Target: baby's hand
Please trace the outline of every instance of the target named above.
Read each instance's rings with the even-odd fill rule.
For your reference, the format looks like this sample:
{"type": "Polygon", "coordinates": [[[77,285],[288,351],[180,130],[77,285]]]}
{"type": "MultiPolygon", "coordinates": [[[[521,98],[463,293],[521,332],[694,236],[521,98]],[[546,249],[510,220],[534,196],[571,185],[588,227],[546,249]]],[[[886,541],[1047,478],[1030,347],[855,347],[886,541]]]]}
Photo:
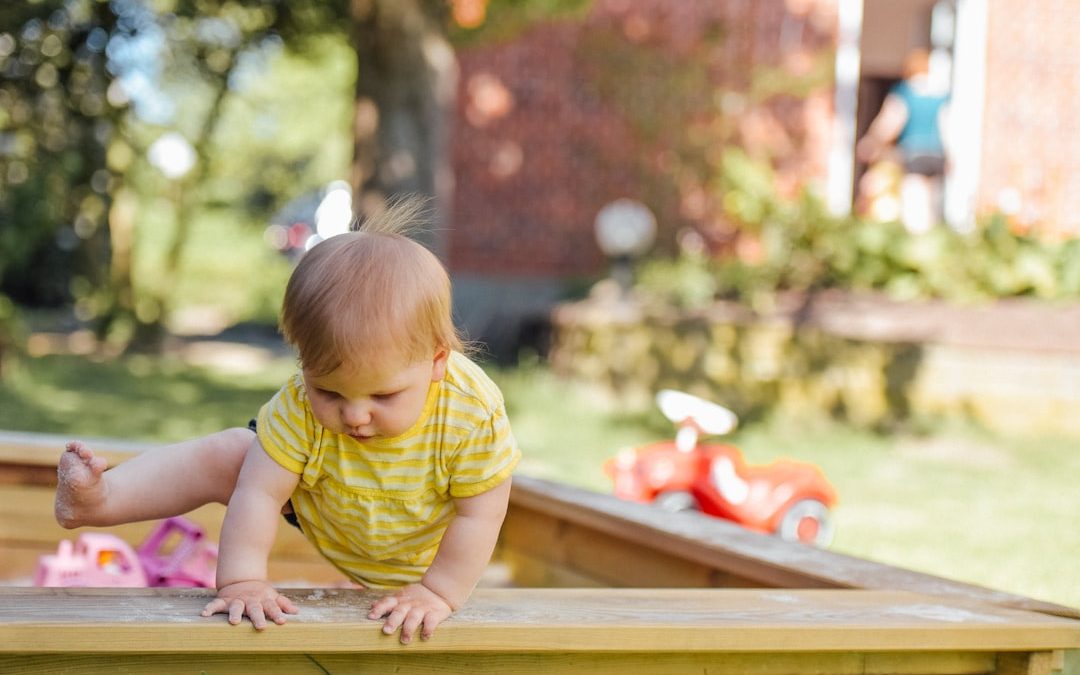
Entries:
{"type": "Polygon", "coordinates": [[[392,634],[401,627],[400,642],[408,645],[417,629],[422,626],[420,637],[425,640],[431,637],[438,625],[452,614],[453,609],[443,598],[423,585],[418,583],[406,586],[393,595],[385,596],[374,603],[367,618],[372,619],[387,618],[382,631],[386,634],[392,634]]]}
{"type": "Polygon", "coordinates": [[[291,600],[277,592],[274,588],[264,581],[243,581],[226,585],[219,589],[217,597],[206,605],[201,615],[207,617],[217,613],[227,613],[229,623],[235,625],[241,622],[244,615],[248,616],[255,629],[262,630],[267,626],[266,617],[278,624],[284,624],[286,620],[285,614],[295,614],[299,611],[291,600]]]}

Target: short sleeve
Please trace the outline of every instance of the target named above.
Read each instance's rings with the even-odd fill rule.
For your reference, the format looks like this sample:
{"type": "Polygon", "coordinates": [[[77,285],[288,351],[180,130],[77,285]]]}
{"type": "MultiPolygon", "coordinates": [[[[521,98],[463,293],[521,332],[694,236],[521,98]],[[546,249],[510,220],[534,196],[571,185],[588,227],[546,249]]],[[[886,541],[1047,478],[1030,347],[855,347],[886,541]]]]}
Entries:
{"type": "Polygon", "coordinates": [[[452,498],[461,498],[475,496],[493,488],[509,477],[520,460],[521,453],[513,436],[503,402],[499,402],[490,415],[480,421],[458,446],[452,455],[448,467],[450,474],[449,492],[452,498]]]}
{"type": "Polygon", "coordinates": [[[267,454],[285,469],[298,474],[303,474],[312,446],[315,422],[304,395],[300,375],[292,377],[260,410],[257,421],[257,435],[260,443],[267,454]]]}

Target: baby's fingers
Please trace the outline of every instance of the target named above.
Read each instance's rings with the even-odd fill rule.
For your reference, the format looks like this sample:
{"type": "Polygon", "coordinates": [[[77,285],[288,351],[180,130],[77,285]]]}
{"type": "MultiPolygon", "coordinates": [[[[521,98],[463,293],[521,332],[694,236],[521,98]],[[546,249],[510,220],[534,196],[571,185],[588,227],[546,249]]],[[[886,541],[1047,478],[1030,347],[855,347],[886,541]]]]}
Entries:
{"type": "Polygon", "coordinates": [[[425,613],[422,608],[413,608],[405,617],[401,626],[400,643],[407,644],[411,642],[413,636],[416,631],[424,621],[425,613]]]}
{"type": "Polygon", "coordinates": [[[448,615],[434,612],[429,612],[424,619],[420,635],[421,640],[427,640],[431,638],[437,628],[448,615]]]}
{"type": "Polygon", "coordinates": [[[400,628],[411,611],[408,606],[398,604],[387,616],[383,628],[383,634],[393,634],[400,628]]]}
{"type": "MultiPolygon", "coordinates": [[[[246,607],[246,612],[254,627],[258,630],[264,629],[266,625],[265,618],[261,605],[257,603],[249,603],[246,607]]],[[[245,602],[240,599],[234,599],[229,603],[228,620],[230,624],[235,625],[240,624],[245,613],[245,602]]]]}
{"type": "Polygon", "coordinates": [[[276,599],[277,607],[286,614],[299,614],[299,608],[287,597],[279,594],[276,599]]]}
{"type": "MultiPolygon", "coordinates": [[[[286,618],[285,614],[277,604],[268,604],[263,608],[264,610],[265,616],[276,624],[280,625],[286,623],[286,618]]],[[[249,611],[249,617],[250,615],[250,609],[249,611]]]]}
{"type": "Polygon", "coordinates": [[[215,598],[207,604],[201,612],[201,616],[206,617],[212,616],[214,614],[227,612],[228,606],[228,602],[221,598],[215,598]]]}
{"type": "Polygon", "coordinates": [[[378,600],[373,604],[368,616],[369,619],[378,619],[385,616],[399,603],[395,596],[389,595],[378,600]]]}

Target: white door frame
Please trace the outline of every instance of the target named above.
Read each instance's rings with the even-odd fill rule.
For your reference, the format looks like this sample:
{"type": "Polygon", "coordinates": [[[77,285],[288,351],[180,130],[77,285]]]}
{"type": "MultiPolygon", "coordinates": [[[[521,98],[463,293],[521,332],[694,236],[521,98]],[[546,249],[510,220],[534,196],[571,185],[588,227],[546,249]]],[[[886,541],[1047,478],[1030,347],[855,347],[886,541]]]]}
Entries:
{"type": "Polygon", "coordinates": [[[951,170],[946,178],[944,211],[946,220],[953,228],[962,231],[971,231],[975,225],[975,212],[981,173],[983,118],[985,101],[988,0],[957,0],[956,33],[953,51],[953,70],[951,99],[949,113],[949,127],[946,134],[951,170]]]}
{"type": "MultiPolygon", "coordinates": [[[[952,85],[948,136],[951,170],[946,180],[944,212],[946,221],[955,229],[967,231],[973,228],[980,179],[983,117],[985,95],[988,0],[956,0],[956,18],[952,60],[952,85]]],[[[833,138],[829,157],[826,200],[830,212],[841,216],[850,214],[853,202],[858,91],[861,66],[860,42],[864,15],[864,0],[838,0],[839,21],[835,75],[833,138]]]]}
{"type": "Polygon", "coordinates": [[[860,42],[863,19],[863,0],[840,0],[838,7],[839,28],[835,65],[835,83],[832,143],[828,163],[827,194],[827,205],[830,212],[836,215],[850,214],[853,201],[853,186],[855,165],[854,153],[857,117],[858,90],[861,66],[860,42]]]}

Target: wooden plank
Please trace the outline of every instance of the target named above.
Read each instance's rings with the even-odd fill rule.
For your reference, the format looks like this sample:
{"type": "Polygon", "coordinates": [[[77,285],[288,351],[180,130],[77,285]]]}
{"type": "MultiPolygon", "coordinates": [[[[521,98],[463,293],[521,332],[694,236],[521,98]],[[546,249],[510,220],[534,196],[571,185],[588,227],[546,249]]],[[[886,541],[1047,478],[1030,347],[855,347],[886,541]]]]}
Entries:
{"type": "Polygon", "coordinates": [[[998,655],[995,673],[999,675],[1050,675],[1052,671],[1052,654],[1048,652],[1035,652],[1033,653],[1003,653],[998,655]]]}
{"type": "Polygon", "coordinates": [[[607,587],[611,585],[600,580],[564,566],[553,563],[548,559],[532,556],[515,547],[497,551],[498,561],[508,569],[511,585],[517,587],[564,588],[576,588],[607,587]]]}
{"type": "MultiPolygon", "coordinates": [[[[60,456],[64,451],[66,443],[75,437],[71,436],[0,430],[0,463],[4,464],[47,467],[55,467],[60,456]]],[[[155,447],[154,443],[125,441],[117,439],[81,438],[98,454],[107,459],[110,466],[131,456],[151,447],[155,447]]]]}
{"type": "MultiPolygon", "coordinates": [[[[53,488],[21,485],[0,485],[0,581],[22,583],[32,578],[38,556],[55,552],[61,539],[75,540],[82,532],[101,532],[114,534],[135,547],[145,539],[157,522],[150,521],[105,528],[81,528],[68,531],[57,524],[52,514],[53,488]]],[[[271,551],[268,570],[271,579],[295,584],[348,585],[346,577],[323,558],[298,530],[282,523],[271,551]]],[[[225,508],[220,505],[209,505],[185,515],[204,528],[211,539],[218,540],[225,508]]]]}
{"type": "MultiPolygon", "coordinates": [[[[467,606],[442,626],[435,639],[407,646],[412,651],[463,652],[724,652],[731,653],[874,652],[1039,652],[1080,647],[1080,621],[970,602],[902,592],[817,590],[677,589],[479,589],[467,606]]],[[[287,590],[302,611],[284,627],[273,626],[261,633],[246,627],[229,627],[222,616],[203,618],[197,614],[213,592],[205,589],[60,589],[0,588],[0,653],[217,653],[252,652],[347,653],[394,651],[401,647],[379,631],[380,622],[366,620],[366,609],[378,592],[343,589],[287,590]]]]}
{"type": "MultiPolygon", "coordinates": [[[[533,477],[515,476],[507,522],[513,539],[508,545],[527,546],[530,556],[546,555],[555,563],[589,575],[611,555],[606,551],[589,561],[587,546],[573,558],[564,553],[569,539],[586,542],[604,537],[608,547],[616,540],[624,549],[623,559],[628,561],[653,552],[705,566],[711,570],[710,585],[809,588],[902,589],[936,596],[966,598],[1002,606],[1080,619],[1080,609],[1060,605],[894,567],[751,532],[729,522],[695,513],[668,513],[649,506],[627,502],[613,497],[533,477]],[[536,541],[528,535],[534,525],[538,527],[536,541]],[[515,522],[528,524],[518,528],[515,522]]],[[[618,585],[641,584],[632,565],[608,565],[605,580],[618,585]]]]}
{"type": "Polygon", "coordinates": [[[510,653],[440,654],[399,652],[393,653],[321,654],[208,654],[204,655],[150,654],[62,655],[0,657],[0,672],[9,674],[77,672],[83,675],[112,675],[118,672],[191,673],[194,669],[205,673],[248,673],[255,671],[267,675],[366,673],[409,673],[414,675],[479,674],[534,674],[571,673],[579,675],[623,675],[641,673],[652,675],[707,674],[712,675],[790,675],[800,673],[843,675],[985,675],[994,669],[994,654],[947,653],[886,655],[849,653],[837,654],[745,654],[668,652],[583,654],[579,653],[510,653]]]}
{"type": "Polygon", "coordinates": [[[565,525],[562,521],[540,513],[512,510],[504,523],[501,535],[504,547],[514,553],[528,555],[535,561],[546,560],[553,566],[592,579],[597,584],[612,586],[664,587],[709,587],[711,568],[653,548],[639,548],[633,552],[633,563],[629,565],[625,540],[601,532],[565,525]]]}
{"type": "MultiPolygon", "coordinates": [[[[53,513],[54,489],[32,486],[0,486],[0,542],[35,542],[55,547],[61,539],[74,539],[82,532],[105,532],[116,535],[134,545],[142,541],[156,525],[156,521],[147,521],[104,528],[79,528],[75,530],[63,529],[55,520],[53,513]]],[[[308,559],[321,559],[318,553],[296,528],[290,527],[282,521],[271,554],[276,557],[308,559]]],[[[208,537],[218,541],[225,509],[223,505],[214,504],[203,507],[184,515],[205,529],[208,537]]]]}

